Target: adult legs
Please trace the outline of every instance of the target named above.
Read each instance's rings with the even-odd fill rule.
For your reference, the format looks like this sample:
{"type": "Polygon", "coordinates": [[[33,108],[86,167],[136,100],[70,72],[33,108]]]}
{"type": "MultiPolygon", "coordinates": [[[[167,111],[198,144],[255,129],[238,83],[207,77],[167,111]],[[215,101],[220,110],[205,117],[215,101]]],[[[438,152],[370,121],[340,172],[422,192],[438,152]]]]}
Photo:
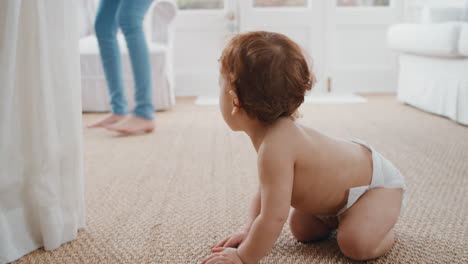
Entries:
{"type": "Polygon", "coordinates": [[[118,26],[116,14],[123,0],[101,0],[99,6],[95,22],[95,31],[99,46],[102,62],[111,100],[112,113],[119,115],[123,115],[127,114],[127,102],[124,91],[122,73],[121,59],[119,47],[116,36],[117,34],[118,26]]]}
{"type": "Polygon", "coordinates": [[[91,127],[104,126],[109,129],[123,133],[130,134],[134,134],[142,132],[150,132],[154,130],[153,116],[154,108],[152,102],[151,67],[149,53],[147,44],[143,30],[143,22],[144,16],[151,4],[152,0],[101,0],[95,24],[95,29],[99,44],[102,59],[111,98],[111,105],[113,114],[91,125],[91,127]],[[134,112],[134,116],[127,118],[124,117],[128,110],[123,85],[120,52],[116,36],[119,27],[120,27],[126,39],[132,66],[135,83],[135,96],[136,106],[134,112]]]}
{"type": "Polygon", "coordinates": [[[125,116],[127,112],[127,103],[124,91],[122,78],[121,61],[118,43],[116,37],[118,26],[116,15],[121,0],[101,0],[99,6],[95,21],[95,30],[100,49],[100,53],[111,101],[112,114],[106,116],[92,123],[88,127],[92,128],[97,127],[105,127],[121,121],[125,116]]]}
{"type": "Polygon", "coordinates": [[[141,118],[152,120],[153,118],[154,108],[152,102],[152,88],[151,67],[149,50],[143,29],[143,23],[144,17],[152,2],[152,0],[120,0],[121,3],[117,12],[117,22],[121,29],[125,37],[130,57],[135,83],[135,98],[136,106],[134,111],[134,115],[141,118]]]}

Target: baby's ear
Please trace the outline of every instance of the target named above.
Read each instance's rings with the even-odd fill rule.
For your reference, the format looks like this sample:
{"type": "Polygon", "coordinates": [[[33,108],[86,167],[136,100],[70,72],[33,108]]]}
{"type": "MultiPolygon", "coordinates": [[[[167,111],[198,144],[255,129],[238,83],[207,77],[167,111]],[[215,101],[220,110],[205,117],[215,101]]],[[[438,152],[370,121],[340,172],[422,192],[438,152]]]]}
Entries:
{"type": "Polygon", "coordinates": [[[229,92],[228,92],[231,97],[233,107],[232,112],[231,114],[233,115],[240,110],[240,105],[238,97],[234,90],[229,90],[229,92]]]}
{"type": "Polygon", "coordinates": [[[238,96],[237,95],[235,91],[231,89],[228,91],[229,95],[233,98],[238,96]]]}

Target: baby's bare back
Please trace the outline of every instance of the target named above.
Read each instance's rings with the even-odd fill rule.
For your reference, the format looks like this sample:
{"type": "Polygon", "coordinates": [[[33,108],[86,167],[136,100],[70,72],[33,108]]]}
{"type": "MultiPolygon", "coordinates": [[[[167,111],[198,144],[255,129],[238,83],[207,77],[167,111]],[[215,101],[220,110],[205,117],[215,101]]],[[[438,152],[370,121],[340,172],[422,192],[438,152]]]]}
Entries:
{"type": "Polygon", "coordinates": [[[370,184],[372,175],[372,155],[369,149],[361,145],[345,140],[327,136],[315,130],[301,125],[288,119],[282,120],[272,128],[275,134],[288,138],[287,144],[292,148],[295,162],[294,167],[294,177],[291,206],[299,210],[313,214],[319,215],[326,214],[335,214],[346,205],[348,194],[348,190],[353,187],[361,186],[370,184]]]}

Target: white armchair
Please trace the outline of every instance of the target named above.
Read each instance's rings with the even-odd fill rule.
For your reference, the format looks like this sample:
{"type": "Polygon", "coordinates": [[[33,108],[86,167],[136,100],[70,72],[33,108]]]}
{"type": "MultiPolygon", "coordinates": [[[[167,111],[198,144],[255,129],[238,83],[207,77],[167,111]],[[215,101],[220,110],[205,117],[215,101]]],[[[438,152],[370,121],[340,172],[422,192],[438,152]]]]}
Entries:
{"type": "MultiPolygon", "coordinates": [[[[152,67],[153,87],[153,103],[156,110],[165,110],[171,108],[175,103],[173,68],[173,27],[172,22],[177,14],[177,7],[174,0],[156,0],[150,8],[144,21],[144,28],[148,41],[152,67]]],[[[80,40],[81,69],[82,79],[82,99],[83,111],[88,112],[105,112],[110,111],[110,99],[100,57],[98,43],[92,29],[85,30],[85,34],[80,40]]],[[[130,110],[135,104],[133,95],[134,89],[133,76],[125,40],[122,34],[118,33],[118,40],[122,57],[122,64],[124,84],[130,110]]],[[[88,21],[84,24],[93,24],[88,21]]]]}
{"type": "Polygon", "coordinates": [[[399,59],[399,76],[398,99],[403,102],[432,113],[448,117],[460,123],[468,125],[468,1],[467,7],[459,6],[428,6],[424,8],[420,24],[401,24],[392,26],[388,33],[388,43],[389,47],[401,53],[399,59]]]}

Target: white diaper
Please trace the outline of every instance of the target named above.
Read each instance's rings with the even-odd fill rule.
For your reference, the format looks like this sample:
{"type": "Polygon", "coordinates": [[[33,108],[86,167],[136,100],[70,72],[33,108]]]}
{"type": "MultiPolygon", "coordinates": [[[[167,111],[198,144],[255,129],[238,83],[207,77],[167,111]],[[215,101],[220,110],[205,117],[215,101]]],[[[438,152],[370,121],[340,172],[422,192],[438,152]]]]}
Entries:
{"type": "Polygon", "coordinates": [[[342,214],[349,208],[365,193],[369,190],[375,188],[380,187],[392,189],[402,188],[403,190],[402,211],[405,206],[406,192],[407,188],[405,183],[404,178],[400,172],[391,162],[384,158],[381,154],[374,150],[374,148],[368,144],[358,139],[351,139],[350,141],[357,143],[366,147],[371,151],[372,155],[373,167],[372,179],[370,185],[364,186],[356,187],[349,189],[349,194],[347,203],[338,213],[338,215],[342,214]]]}

